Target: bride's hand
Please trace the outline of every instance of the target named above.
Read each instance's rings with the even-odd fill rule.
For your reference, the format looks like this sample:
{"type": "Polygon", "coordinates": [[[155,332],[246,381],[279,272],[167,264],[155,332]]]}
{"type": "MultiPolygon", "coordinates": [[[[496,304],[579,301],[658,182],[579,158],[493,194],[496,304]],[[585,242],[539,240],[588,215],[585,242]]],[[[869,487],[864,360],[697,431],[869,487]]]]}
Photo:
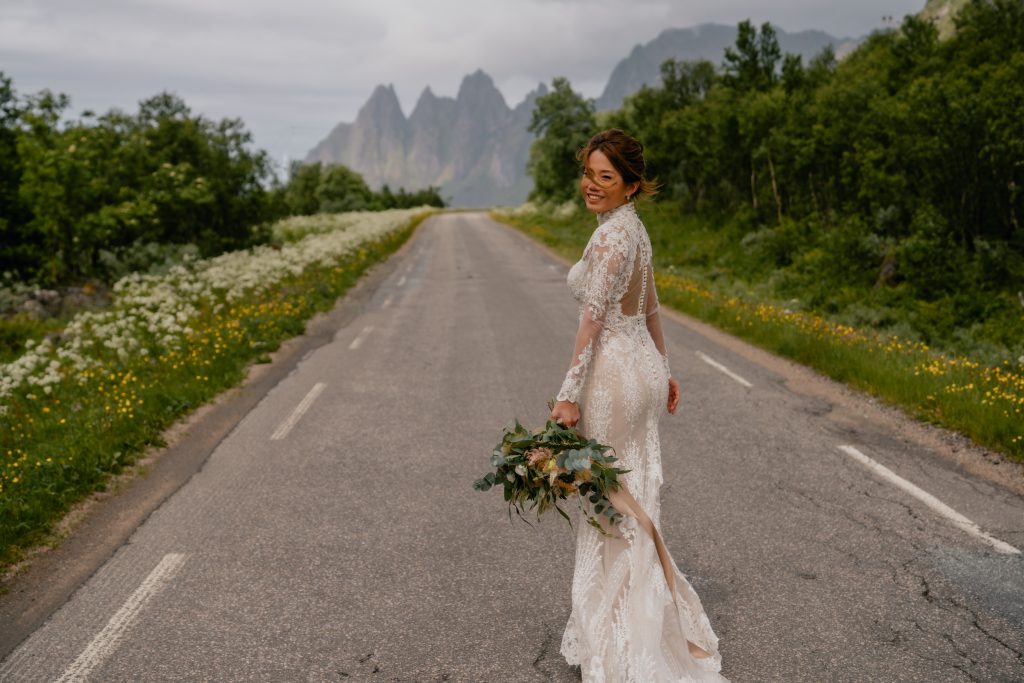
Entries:
{"type": "Polygon", "coordinates": [[[551,412],[549,419],[566,427],[575,427],[580,419],[580,412],[577,404],[567,401],[558,401],[551,412]]]}
{"type": "Polygon", "coordinates": [[[674,378],[670,376],[668,381],[669,385],[668,398],[667,405],[667,409],[670,414],[674,414],[679,401],[680,395],[679,382],[674,378]]]}

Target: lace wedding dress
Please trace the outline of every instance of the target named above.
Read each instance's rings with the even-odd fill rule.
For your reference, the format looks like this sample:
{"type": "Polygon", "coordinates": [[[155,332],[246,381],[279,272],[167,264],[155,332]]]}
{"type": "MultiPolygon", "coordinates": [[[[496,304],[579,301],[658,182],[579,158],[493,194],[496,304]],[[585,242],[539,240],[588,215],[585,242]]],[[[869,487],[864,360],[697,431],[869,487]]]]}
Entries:
{"type": "Polygon", "coordinates": [[[669,369],[662,336],[652,266],[652,251],[649,237],[631,201],[598,216],[598,225],[581,258],[568,273],[569,289],[580,304],[580,322],[572,364],[557,398],[578,403],[583,417],[578,426],[582,434],[614,447],[620,466],[631,471],[620,478],[626,483],[612,503],[625,519],[608,537],[586,524],[578,525],[575,569],[572,586],[572,611],[561,642],[561,652],[569,664],[580,664],[584,683],[729,682],[719,674],[721,661],[717,640],[698,596],[666,550],[658,532],[662,475],[658,423],[667,403],[669,369]]]}

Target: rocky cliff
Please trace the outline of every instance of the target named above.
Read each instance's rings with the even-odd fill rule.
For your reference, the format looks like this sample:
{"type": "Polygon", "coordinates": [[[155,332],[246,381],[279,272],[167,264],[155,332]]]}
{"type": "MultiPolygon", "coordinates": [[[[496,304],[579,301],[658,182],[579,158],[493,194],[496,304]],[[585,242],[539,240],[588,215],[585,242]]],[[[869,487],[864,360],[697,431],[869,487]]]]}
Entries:
{"type": "Polygon", "coordinates": [[[547,92],[543,83],[515,108],[510,108],[490,77],[480,70],[464,78],[455,98],[436,96],[429,87],[422,92],[409,118],[404,117],[393,86],[378,86],[351,124],[341,123],[307,155],[305,162],[342,163],[360,172],[371,186],[416,189],[429,185],[440,186],[444,196],[451,198],[453,205],[473,207],[520,203],[531,187],[524,171],[532,136],[527,130],[536,96],[547,92]]]}
{"type": "MultiPolygon", "coordinates": [[[[437,185],[454,206],[477,207],[518,204],[524,201],[532,184],[525,171],[532,135],[527,131],[536,97],[547,92],[543,83],[514,108],[510,108],[490,77],[479,70],[463,79],[456,98],[436,96],[429,87],[422,92],[410,116],[405,118],[393,86],[378,86],[352,123],[340,123],[306,157],[305,162],[341,163],[361,173],[371,186],[414,189],[437,185]]],[[[688,60],[705,58],[720,63],[725,48],[735,42],[736,26],[705,24],[691,28],[666,30],[648,44],[636,46],[613,70],[603,94],[596,101],[598,111],[619,108],[624,98],[647,84],[656,85],[660,79],[660,64],[670,58],[688,60]]],[[[781,50],[803,55],[806,61],[830,43],[841,57],[857,41],[838,39],[817,30],[790,33],[777,29],[781,50]]]]}

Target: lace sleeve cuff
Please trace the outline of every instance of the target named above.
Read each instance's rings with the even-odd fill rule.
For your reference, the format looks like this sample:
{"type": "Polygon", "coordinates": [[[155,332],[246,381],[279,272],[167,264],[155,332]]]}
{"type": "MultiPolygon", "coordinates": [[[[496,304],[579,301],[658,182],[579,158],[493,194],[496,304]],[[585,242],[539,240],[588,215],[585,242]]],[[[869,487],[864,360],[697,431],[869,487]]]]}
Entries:
{"type": "Polygon", "coordinates": [[[556,400],[578,403],[585,383],[587,368],[592,357],[593,343],[592,340],[577,357],[577,361],[568,371],[558,394],[556,400]]]}

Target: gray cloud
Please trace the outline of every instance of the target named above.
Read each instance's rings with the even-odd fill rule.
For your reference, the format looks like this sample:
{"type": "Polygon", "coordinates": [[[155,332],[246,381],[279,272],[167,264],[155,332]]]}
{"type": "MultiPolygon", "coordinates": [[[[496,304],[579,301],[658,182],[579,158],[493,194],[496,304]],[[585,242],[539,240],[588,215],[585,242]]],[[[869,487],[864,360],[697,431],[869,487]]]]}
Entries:
{"type": "Polygon", "coordinates": [[[491,75],[512,106],[539,82],[564,74],[586,95],[598,96],[612,67],[637,44],[647,42],[664,29],[710,22],[733,24],[747,17],[758,23],[769,20],[789,31],[817,28],[839,36],[858,36],[882,26],[882,14],[901,16],[923,7],[923,0],[864,0],[854,3],[801,0],[778,0],[769,8],[752,0],[720,0],[682,3],[669,0],[523,0],[519,2],[436,0],[428,3],[397,0],[362,2],[319,0],[91,0],[5,0],[0,7],[0,66],[22,94],[46,88],[71,95],[73,110],[135,109],[138,101],[165,89],[179,93],[193,110],[212,118],[243,117],[258,144],[278,159],[301,157],[339,121],[351,120],[377,83],[393,83],[407,113],[427,84],[438,94],[454,95],[463,76],[481,67],[491,75]]]}

